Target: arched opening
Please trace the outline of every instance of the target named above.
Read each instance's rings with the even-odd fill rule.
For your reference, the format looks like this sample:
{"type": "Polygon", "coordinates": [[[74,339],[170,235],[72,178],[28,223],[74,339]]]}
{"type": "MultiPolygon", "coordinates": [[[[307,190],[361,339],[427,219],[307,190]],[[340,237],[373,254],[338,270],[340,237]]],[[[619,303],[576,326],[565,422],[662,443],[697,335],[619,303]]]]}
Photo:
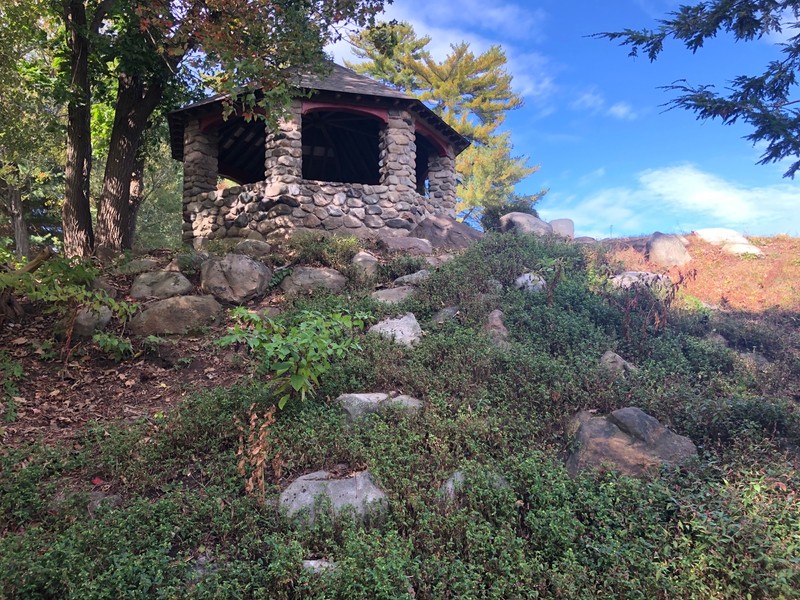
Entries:
{"type": "Polygon", "coordinates": [[[416,162],[415,166],[416,176],[416,192],[422,196],[428,197],[429,187],[429,170],[430,158],[439,155],[439,151],[431,142],[427,137],[419,132],[416,132],[415,136],[416,154],[416,162]]]}
{"type": "Polygon", "coordinates": [[[351,112],[332,110],[315,110],[304,113],[302,119],[302,179],[347,183],[355,183],[375,185],[379,183],[379,135],[383,123],[374,116],[351,112]]]}
{"type": "Polygon", "coordinates": [[[261,119],[253,119],[249,122],[242,117],[233,117],[219,126],[218,159],[218,169],[220,177],[230,179],[241,185],[263,181],[265,177],[265,122],[261,119]]]}

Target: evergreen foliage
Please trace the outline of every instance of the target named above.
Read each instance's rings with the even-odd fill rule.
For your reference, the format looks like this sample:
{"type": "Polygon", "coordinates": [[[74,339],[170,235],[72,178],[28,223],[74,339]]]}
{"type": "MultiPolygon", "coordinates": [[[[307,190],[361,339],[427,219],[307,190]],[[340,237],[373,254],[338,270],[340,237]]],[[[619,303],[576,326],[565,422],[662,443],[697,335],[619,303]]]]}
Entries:
{"type": "Polygon", "coordinates": [[[348,63],[349,67],[417,97],[427,105],[452,127],[472,142],[472,146],[457,156],[456,167],[462,179],[457,191],[459,199],[457,210],[478,209],[499,205],[509,197],[515,185],[539,169],[527,165],[527,157],[514,156],[509,133],[499,131],[507,112],[522,106],[523,100],[512,88],[512,77],[505,69],[507,59],[501,47],[496,45],[476,56],[467,42],[452,44],[450,51],[442,62],[435,60],[426,48],[430,41],[429,37],[418,38],[410,24],[403,22],[380,23],[350,37],[356,56],[365,60],[359,63],[348,63]]]}
{"type": "Polygon", "coordinates": [[[701,49],[706,42],[721,33],[732,35],[735,41],[755,41],[791,28],[795,34],[779,45],[783,56],[769,62],[761,75],[738,75],[729,85],[727,92],[721,94],[710,84],[691,84],[683,80],[665,87],[681,94],[669,102],[670,106],[690,110],[700,119],[719,119],[724,125],[742,121],[754,129],[745,138],[754,143],[765,143],[766,147],[758,164],[766,164],[795,158],[783,176],[793,178],[800,167],[800,112],[797,108],[797,75],[800,70],[800,34],[796,33],[800,11],[800,3],[796,0],[715,0],[680,7],[660,21],[657,28],[600,33],[595,36],[620,41],[621,45],[630,46],[630,55],[636,57],[641,52],[654,62],[664,49],[665,42],[672,38],[682,43],[694,53],[701,49]]]}

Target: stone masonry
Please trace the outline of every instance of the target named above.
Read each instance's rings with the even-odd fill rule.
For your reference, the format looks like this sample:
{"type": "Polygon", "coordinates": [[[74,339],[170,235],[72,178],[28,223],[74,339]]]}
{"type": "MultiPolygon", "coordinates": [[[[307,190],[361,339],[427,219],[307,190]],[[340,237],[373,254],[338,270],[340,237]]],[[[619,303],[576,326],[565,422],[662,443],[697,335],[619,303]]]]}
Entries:
{"type": "Polygon", "coordinates": [[[201,249],[209,240],[229,238],[272,240],[284,238],[297,229],[322,229],[333,232],[345,232],[364,237],[383,229],[408,230],[430,213],[454,216],[456,179],[454,154],[448,148],[448,156],[431,156],[428,166],[429,193],[426,198],[416,192],[416,173],[415,118],[408,110],[386,110],[387,123],[380,133],[379,153],[380,185],[302,180],[302,128],[301,101],[295,101],[291,108],[290,117],[279,124],[278,130],[267,134],[265,144],[265,181],[216,191],[218,141],[215,133],[202,131],[196,118],[186,122],[184,141],[184,212],[183,240],[201,249]]]}

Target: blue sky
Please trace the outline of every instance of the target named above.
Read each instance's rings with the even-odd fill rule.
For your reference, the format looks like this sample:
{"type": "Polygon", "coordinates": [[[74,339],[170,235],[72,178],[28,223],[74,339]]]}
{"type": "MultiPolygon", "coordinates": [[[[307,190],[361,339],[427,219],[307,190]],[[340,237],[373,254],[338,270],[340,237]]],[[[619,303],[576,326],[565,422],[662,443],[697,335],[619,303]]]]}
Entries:
{"type": "MultiPolygon", "coordinates": [[[[744,138],[748,127],[697,121],[692,113],[680,110],[663,111],[670,94],[657,88],[683,78],[692,83],[713,83],[721,88],[737,74],[760,74],[767,61],[780,55],[776,38],[737,44],[721,35],[694,55],[675,42],[652,64],[645,58],[630,59],[627,49],[608,41],[585,37],[595,32],[655,26],[657,20],[680,3],[667,0],[615,0],[611,2],[542,0],[535,3],[507,0],[459,0],[397,0],[388,7],[385,18],[411,22],[418,35],[431,35],[430,51],[441,60],[454,42],[468,41],[477,53],[499,43],[507,54],[515,90],[526,99],[523,107],[509,113],[505,127],[511,131],[515,154],[525,155],[541,169],[517,187],[519,193],[532,193],[546,187],[550,190],[538,207],[543,219],[573,218],[577,235],[600,237],[666,232],[687,232],[704,227],[728,227],[753,235],[800,234],[800,183],[782,177],[786,164],[756,165],[761,152],[744,138]]],[[[346,43],[341,42],[330,49],[339,62],[351,57],[346,43]]]]}

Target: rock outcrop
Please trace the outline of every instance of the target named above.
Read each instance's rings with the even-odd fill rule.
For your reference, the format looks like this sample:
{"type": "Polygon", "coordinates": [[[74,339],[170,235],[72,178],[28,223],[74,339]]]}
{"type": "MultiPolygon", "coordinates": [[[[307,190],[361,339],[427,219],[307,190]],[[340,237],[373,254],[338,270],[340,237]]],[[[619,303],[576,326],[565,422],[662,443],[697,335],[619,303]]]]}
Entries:
{"type": "Polygon", "coordinates": [[[299,517],[302,513],[305,517],[305,523],[312,524],[316,518],[317,500],[320,497],[329,501],[333,514],[337,515],[346,510],[352,510],[356,516],[362,519],[385,511],[387,507],[387,499],[385,493],[374,484],[371,474],[367,471],[357,472],[341,479],[326,471],[320,470],[300,477],[293,481],[280,496],[279,503],[289,517],[299,517]]]}
{"type": "Polygon", "coordinates": [[[517,212],[512,212],[504,215],[500,218],[500,228],[502,232],[512,232],[518,234],[549,235],[553,235],[553,229],[551,225],[544,221],[530,214],[517,212]]]}
{"type": "Polygon", "coordinates": [[[654,418],[638,408],[628,407],[617,410],[606,416],[597,416],[585,411],[578,413],[568,425],[569,444],[573,449],[566,463],[568,471],[573,476],[582,470],[594,468],[608,468],[629,475],[639,477],[654,474],[663,464],[680,464],[697,456],[697,448],[688,438],[676,434],[663,426],[654,418]]]}
{"type": "Polygon", "coordinates": [[[222,257],[215,257],[203,262],[201,269],[201,289],[221,301],[237,304],[241,304],[260,297],[267,291],[272,274],[271,270],[262,263],[240,254],[229,254],[222,257]]]}

